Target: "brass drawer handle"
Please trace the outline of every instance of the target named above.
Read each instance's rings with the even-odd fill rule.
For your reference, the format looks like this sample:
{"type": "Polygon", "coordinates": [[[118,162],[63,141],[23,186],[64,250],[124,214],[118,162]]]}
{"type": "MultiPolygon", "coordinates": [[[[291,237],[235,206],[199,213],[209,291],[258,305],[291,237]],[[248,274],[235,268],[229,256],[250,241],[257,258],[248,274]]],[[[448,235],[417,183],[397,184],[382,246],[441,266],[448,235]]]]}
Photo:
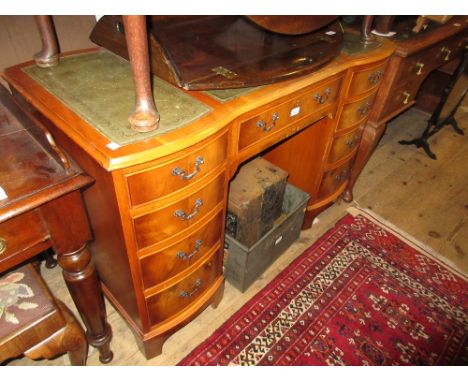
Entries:
{"type": "Polygon", "coordinates": [[[320,104],[324,104],[329,98],[332,92],[332,88],[328,87],[324,90],[324,94],[322,96],[320,93],[316,93],[314,96],[314,100],[318,103],[320,104]]]}
{"type": "Polygon", "coordinates": [[[366,102],[366,103],[360,106],[357,110],[358,114],[362,117],[364,117],[370,111],[372,104],[371,102],[366,102]]]}
{"type": "Polygon", "coordinates": [[[409,100],[409,99],[411,96],[412,95],[408,92],[405,91],[401,94],[403,94],[405,98],[404,97],[403,104],[408,104],[409,100]]]}
{"type": "Polygon", "coordinates": [[[185,252],[181,251],[178,252],[177,255],[176,255],[178,259],[185,260],[190,260],[192,257],[198,253],[200,248],[203,243],[201,239],[199,239],[195,242],[194,251],[187,255],[185,252]]]}
{"type": "Polygon", "coordinates": [[[347,143],[345,143],[350,149],[352,148],[356,145],[359,140],[359,135],[354,135],[353,138],[345,142],[347,143]]]}
{"type": "Polygon", "coordinates": [[[193,212],[189,214],[181,210],[176,210],[173,215],[181,220],[190,220],[194,218],[199,212],[200,208],[203,204],[202,198],[198,198],[195,203],[193,212]]]}
{"type": "Polygon", "coordinates": [[[193,178],[200,170],[200,165],[205,164],[204,160],[202,156],[198,156],[195,161],[194,164],[194,171],[191,173],[187,175],[185,171],[179,167],[173,168],[172,173],[173,176],[179,176],[184,180],[189,180],[193,178]]]}
{"type": "Polygon", "coordinates": [[[179,296],[182,298],[189,298],[198,291],[202,284],[202,282],[200,278],[196,279],[194,286],[191,291],[186,291],[184,290],[179,293],[179,296]]]}
{"type": "Polygon", "coordinates": [[[382,70],[378,70],[378,71],[371,73],[368,77],[369,82],[373,85],[375,85],[381,80],[383,76],[383,72],[382,70]]]}
{"type": "Polygon", "coordinates": [[[449,48],[445,47],[444,46],[441,50],[441,53],[445,53],[446,54],[444,58],[443,59],[444,61],[448,61],[450,58],[451,50],[449,48]]]}
{"type": "Polygon", "coordinates": [[[272,118],[272,122],[268,127],[264,120],[261,120],[257,121],[257,127],[262,129],[264,132],[268,132],[272,130],[275,126],[276,122],[280,118],[278,113],[276,112],[272,115],[271,120],[272,118]]]}
{"type": "Polygon", "coordinates": [[[340,174],[336,175],[334,179],[337,184],[343,182],[341,181],[345,180],[348,174],[348,170],[346,169],[347,170],[343,170],[340,174]]]}
{"type": "Polygon", "coordinates": [[[7,243],[6,239],[5,239],[1,237],[0,238],[0,255],[4,254],[6,252],[7,248],[7,243]]]}
{"type": "Polygon", "coordinates": [[[423,67],[424,69],[425,64],[421,62],[417,62],[416,65],[416,66],[418,69],[416,73],[416,75],[421,75],[422,73],[423,67]]]}

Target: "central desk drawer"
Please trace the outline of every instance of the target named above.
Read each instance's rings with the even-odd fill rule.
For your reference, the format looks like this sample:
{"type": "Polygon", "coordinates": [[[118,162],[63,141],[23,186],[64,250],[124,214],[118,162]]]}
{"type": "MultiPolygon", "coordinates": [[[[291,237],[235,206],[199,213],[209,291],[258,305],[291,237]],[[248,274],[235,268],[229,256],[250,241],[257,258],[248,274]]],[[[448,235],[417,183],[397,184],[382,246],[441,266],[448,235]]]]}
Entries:
{"type": "Polygon", "coordinates": [[[251,145],[252,145],[274,133],[308,116],[313,114],[330,105],[336,100],[339,93],[342,77],[317,87],[300,96],[294,97],[288,101],[271,108],[245,121],[240,123],[239,147],[239,151],[251,145]]]}
{"type": "Polygon", "coordinates": [[[196,150],[192,150],[181,158],[144,170],[143,172],[127,175],[127,181],[130,198],[132,206],[140,205],[163,197],[169,194],[187,187],[205,176],[211,171],[222,164],[226,160],[227,144],[227,135],[223,134],[222,136],[204,145],[196,150]]]}
{"type": "Polygon", "coordinates": [[[173,245],[163,249],[160,251],[140,259],[141,272],[144,288],[147,289],[168,280],[182,272],[197,262],[211,250],[220,240],[223,223],[224,223],[222,210],[208,223],[194,233],[173,245]]]}
{"type": "Polygon", "coordinates": [[[135,218],[133,222],[136,240],[138,249],[142,249],[165,240],[176,234],[183,232],[194,224],[198,222],[219,204],[224,199],[225,185],[225,176],[223,172],[204,186],[187,197],[174,203],[157,210],[135,218]]]}
{"type": "Polygon", "coordinates": [[[196,301],[213,283],[221,273],[220,260],[220,254],[223,250],[219,249],[215,254],[202,264],[195,271],[178,283],[146,299],[149,318],[152,325],[155,325],[175,315],[196,301]]]}

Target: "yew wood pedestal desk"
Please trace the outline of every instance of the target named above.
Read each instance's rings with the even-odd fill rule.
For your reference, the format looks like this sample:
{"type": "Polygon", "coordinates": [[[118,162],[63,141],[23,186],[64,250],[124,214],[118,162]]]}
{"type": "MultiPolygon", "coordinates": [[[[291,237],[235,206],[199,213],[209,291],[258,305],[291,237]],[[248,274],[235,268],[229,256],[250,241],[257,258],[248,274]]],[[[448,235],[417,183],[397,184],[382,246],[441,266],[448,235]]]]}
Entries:
{"type": "Polygon", "coordinates": [[[58,66],[42,69],[29,62],[7,69],[4,76],[19,102],[46,125],[56,140],[96,182],[83,193],[94,235],[91,247],[106,295],[132,328],[141,349],[148,358],[160,353],[165,339],[210,304],[217,305],[223,294],[224,225],[229,181],[243,162],[260,155],[289,172],[289,182],[311,194],[303,227],[310,227],[314,217],[338,198],[346,188],[353,160],[357,152],[362,131],[393,48],[392,43],[382,42],[362,47],[357,36],[354,52],[344,51],[327,65],[311,74],[299,78],[257,88],[213,91],[184,91],[155,77],[153,83],[156,102],[161,116],[159,129],[141,134],[128,128],[127,118],[134,105],[133,83],[128,62],[104,50],[81,51],[62,55],[58,66]]]}

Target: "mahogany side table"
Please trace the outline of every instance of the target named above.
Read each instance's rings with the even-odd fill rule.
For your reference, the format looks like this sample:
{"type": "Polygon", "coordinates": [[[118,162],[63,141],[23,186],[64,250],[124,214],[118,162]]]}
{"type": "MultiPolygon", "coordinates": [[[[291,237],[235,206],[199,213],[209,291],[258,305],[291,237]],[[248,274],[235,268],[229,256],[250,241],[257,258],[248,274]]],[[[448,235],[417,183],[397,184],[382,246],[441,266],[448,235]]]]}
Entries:
{"type": "Polygon", "coordinates": [[[93,179],[87,175],[55,145],[53,138],[38,121],[17,105],[6,89],[0,86],[0,262],[0,274],[33,257],[46,249],[51,248],[57,253],[58,262],[62,269],[65,282],[87,330],[87,338],[90,344],[99,349],[101,363],[109,363],[114,355],[110,349],[111,329],[107,322],[104,301],[98,276],[86,243],[92,238],[80,191],[92,183],[93,179]]]}

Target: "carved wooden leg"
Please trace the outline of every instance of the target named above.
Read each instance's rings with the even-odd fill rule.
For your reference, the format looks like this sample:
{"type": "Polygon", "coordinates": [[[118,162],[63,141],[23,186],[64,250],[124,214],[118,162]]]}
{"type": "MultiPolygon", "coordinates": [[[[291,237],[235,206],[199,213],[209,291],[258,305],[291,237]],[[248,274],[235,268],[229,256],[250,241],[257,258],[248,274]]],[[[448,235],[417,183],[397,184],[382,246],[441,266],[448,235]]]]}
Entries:
{"type": "Polygon", "coordinates": [[[156,107],[152,93],[150,71],[148,45],[148,39],[146,29],[146,20],[145,16],[123,16],[124,27],[128,50],[135,88],[136,103],[135,110],[130,116],[128,120],[132,129],[141,132],[152,131],[158,127],[160,117],[156,107]]]}
{"type": "Polygon", "coordinates": [[[35,16],[36,23],[39,31],[42,44],[42,50],[36,54],[34,58],[37,65],[44,68],[54,66],[58,64],[59,57],[58,48],[58,43],[52,18],[51,16],[43,15],[39,16],[35,16]]]}
{"type": "Polygon", "coordinates": [[[87,329],[87,336],[89,343],[99,349],[101,363],[109,363],[114,356],[110,349],[111,329],[106,320],[106,315],[104,301],[97,273],[89,251],[86,244],[91,238],[86,215],[83,206],[80,191],[75,191],[59,199],[53,201],[41,207],[41,212],[46,219],[52,240],[53,246],[58,255],[58,262],[62,269],[64,278],[74,302],[87,329]]]}
{"type": "Polygon", "coordinates": [[[306,210],[306,211],[301,229],[304,230],[308,229],[311,227],[314,220],[319,214],[333,204],[333,201],[330,202],[322,206],[315,209],[310,210],[306,210]]]}
{"type": "Polygon", "coordinates": [[[364,129],[358,151],[356,155],[354,163],[352,167],[348,184],[342,198],[347,202],[351,202],[353,199],[353,188],[357,179],[378,143],[385,129],[385,124],[378,126],[372,126],[368,123],[364,129]]]}

